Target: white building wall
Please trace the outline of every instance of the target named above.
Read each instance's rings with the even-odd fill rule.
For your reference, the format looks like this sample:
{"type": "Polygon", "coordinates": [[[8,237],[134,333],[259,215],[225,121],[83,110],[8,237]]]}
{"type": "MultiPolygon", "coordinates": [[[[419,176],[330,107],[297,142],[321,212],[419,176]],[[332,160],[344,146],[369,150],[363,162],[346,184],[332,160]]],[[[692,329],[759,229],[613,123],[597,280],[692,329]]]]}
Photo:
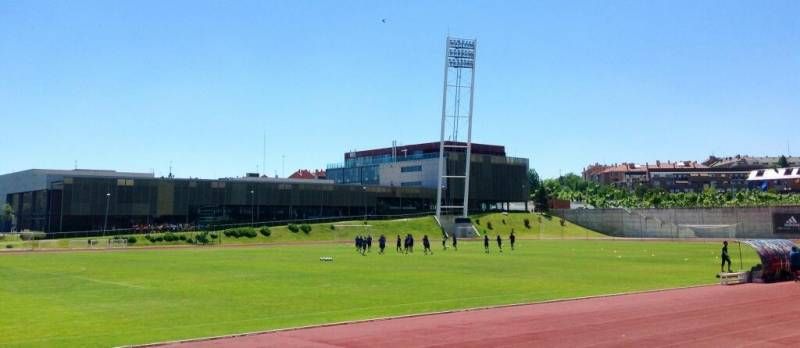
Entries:
{"type": "Polygon", "coordinates": [[[429,158],[431,159],[414,160],[383,164],[379,166],[379,175],[380,179],[379,184],[385,186],[402,186],[402,183],[420,182],[422,187],[436,188],[438,181],[438,158],[429,158]],[[402,167],[421,166],[421,171],[413,172],[402,172],[402,167]]]}

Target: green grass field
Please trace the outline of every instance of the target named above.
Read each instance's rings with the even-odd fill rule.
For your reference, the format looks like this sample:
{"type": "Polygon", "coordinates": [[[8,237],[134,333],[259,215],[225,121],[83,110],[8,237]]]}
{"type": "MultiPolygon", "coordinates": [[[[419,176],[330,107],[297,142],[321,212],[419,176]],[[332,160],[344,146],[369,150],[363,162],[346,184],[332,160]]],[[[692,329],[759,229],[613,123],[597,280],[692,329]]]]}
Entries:
{"type": "MultiPolygon", "coordinates": [[[[236,248],[200,248],[103,252],[11,253],[0,255],[0,346],[108,346],[200,337],[341,321],[473,307],[537,301],[630,291],[713,283],[718,272],[718,243],[652,242],[609,240],[521,240],[516,251],[483,253],[482,244],[462,241],[460,251],[442,251],[437,237],[434,241],[435,256],[424,256],[420,249],[410,255],[396,254],[392,246],[386,255],[358,255],[350,244],[313,244],[236,248]],[[320,256],[334,256],[335,262],[319,262],[320,256]]],[[[757,263],[757,256],[749,249],[745,249],[745,268],[757,263]]],[[[734,266],[738,268],[738,250],[733,248],[734,266]]]]}

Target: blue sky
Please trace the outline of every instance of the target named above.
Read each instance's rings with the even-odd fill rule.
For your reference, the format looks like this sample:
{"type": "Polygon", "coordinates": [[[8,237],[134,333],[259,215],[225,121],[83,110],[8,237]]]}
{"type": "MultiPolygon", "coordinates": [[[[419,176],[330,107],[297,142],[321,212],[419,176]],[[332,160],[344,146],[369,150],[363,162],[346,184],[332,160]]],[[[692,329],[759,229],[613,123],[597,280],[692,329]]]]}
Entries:
{"type": "Polygon", "coordinates": [[[789,142],[795,155],[800,153],[800,1],[552,1],[396,1],[252,1],[4,1],[0,2],[0,173],[35,168],[72,168],[76,159],[79,167],[167,173],[170,160],[177,176],[208,177],[238,176],[262,164],[262,133],[267,135],[266,172],[281,174],[284,154],[286,176],[298,168],[319,168],[341,160],[347,150],[389,146],[394,139],[406,144],[438,140],[444,40],[447,34],[479,39],[475,99],[474,141],[506,145],[509,155],[531,158],[531,165],[546,177],[579,170],[589,163],[606,162],[703,159],[710,154],[785,154],[789,142]]]}

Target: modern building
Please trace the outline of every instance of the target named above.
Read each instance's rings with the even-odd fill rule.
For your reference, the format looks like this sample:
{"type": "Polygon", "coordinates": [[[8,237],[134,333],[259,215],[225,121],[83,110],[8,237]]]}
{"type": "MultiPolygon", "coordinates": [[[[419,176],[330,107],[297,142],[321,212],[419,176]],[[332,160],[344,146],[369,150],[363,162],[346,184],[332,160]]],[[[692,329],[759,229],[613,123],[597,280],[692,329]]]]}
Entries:
{"type": "MultiPolygon", "coordinates": [[[[429,155],[433,151],[438,155],[438,142],[434,149],[429,143],[406,147],[401,158],[384,157],[384,149],[344,155],[349,166],[327,171],[328,179],[279,179],[252,174],[239,178],[205,179],[189,178],[157,178],[151,173],[130,173],[105,170],[51,170],[35,169],[0,175],[0,201],[11,204],[15,216],[14,229],[53,232],[118,229],[164,224],[209,225],[334,217],[353,217],[365,215],[388,215],[431,213],[435,210],[436,190],[431,177],[435,178],[436,160],[429,155]]],[[[506,157],[502,147],[473,146],[472,167],[473,178],[470,196],[470,208],[475,211],[498,209],[512,202],[527,202],[527,160],[506,157]]],[[[464,153],[448,152],[447,163],[464,160],[464,153]]]]}
{"type": "MultiPolygon", "coordinates": [[[[433,142],[344,153],[344,163],[329,165],[326,171],[327,178],[339,184],[360,185],[376,185],[390,187],[415,187],[436,189],[438,184],[439,142],[433,142]]],[[[503,146],[472,143],[471,148],[469,209],[473,211],[495,209],[512,202],[527,202],[528,183],[527,179],[528,159],[507,156],[503,146]]],[[[453,176],[464,175],[465,148],[446,147],[445,156],[446,175],[453,176]]],[[[461,189],[447,190],[448,187],[464,187],[455,181],[460,179],[446,179],[443,185],[445,189],[444,201],[459,201],[463,196],[461,189]]],[[[445,142],[449,145],[467,145],[463,143],[445,142]]]]}

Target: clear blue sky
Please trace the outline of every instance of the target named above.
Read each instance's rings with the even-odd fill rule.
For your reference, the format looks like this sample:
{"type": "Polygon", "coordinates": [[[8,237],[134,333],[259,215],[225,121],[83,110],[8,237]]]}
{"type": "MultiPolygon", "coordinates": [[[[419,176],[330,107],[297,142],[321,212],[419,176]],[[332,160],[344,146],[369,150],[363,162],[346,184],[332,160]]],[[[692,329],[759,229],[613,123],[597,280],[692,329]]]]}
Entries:
{"type": "Polygon", "coordinates": [[[267,133],[267,173],[281,173],[281,156],[286,155],[286,175],[298,168],[323,168],[327,163],[340,162],[346,150],[389,146],[394,139],[406,144],[438,140],[444,42],[446,34],[479,39],[475,104],[474,141],[506,145],[509,155],[531,158],[531,165],[546,177],[579,170],[590,162],[606,162],[702,159],[711,154],[785,154],[788,140],[795,155],[800,153],[800,1],[520,1],[406,1],[388,2],[360,1],[0,1],[0,173],[35,168],[72,168],[75,159],[80,167],[154,172],[165,176],[171,159],[176,176],[210,177],[239,176],[262,162],[262,131],[267,133]]]}

